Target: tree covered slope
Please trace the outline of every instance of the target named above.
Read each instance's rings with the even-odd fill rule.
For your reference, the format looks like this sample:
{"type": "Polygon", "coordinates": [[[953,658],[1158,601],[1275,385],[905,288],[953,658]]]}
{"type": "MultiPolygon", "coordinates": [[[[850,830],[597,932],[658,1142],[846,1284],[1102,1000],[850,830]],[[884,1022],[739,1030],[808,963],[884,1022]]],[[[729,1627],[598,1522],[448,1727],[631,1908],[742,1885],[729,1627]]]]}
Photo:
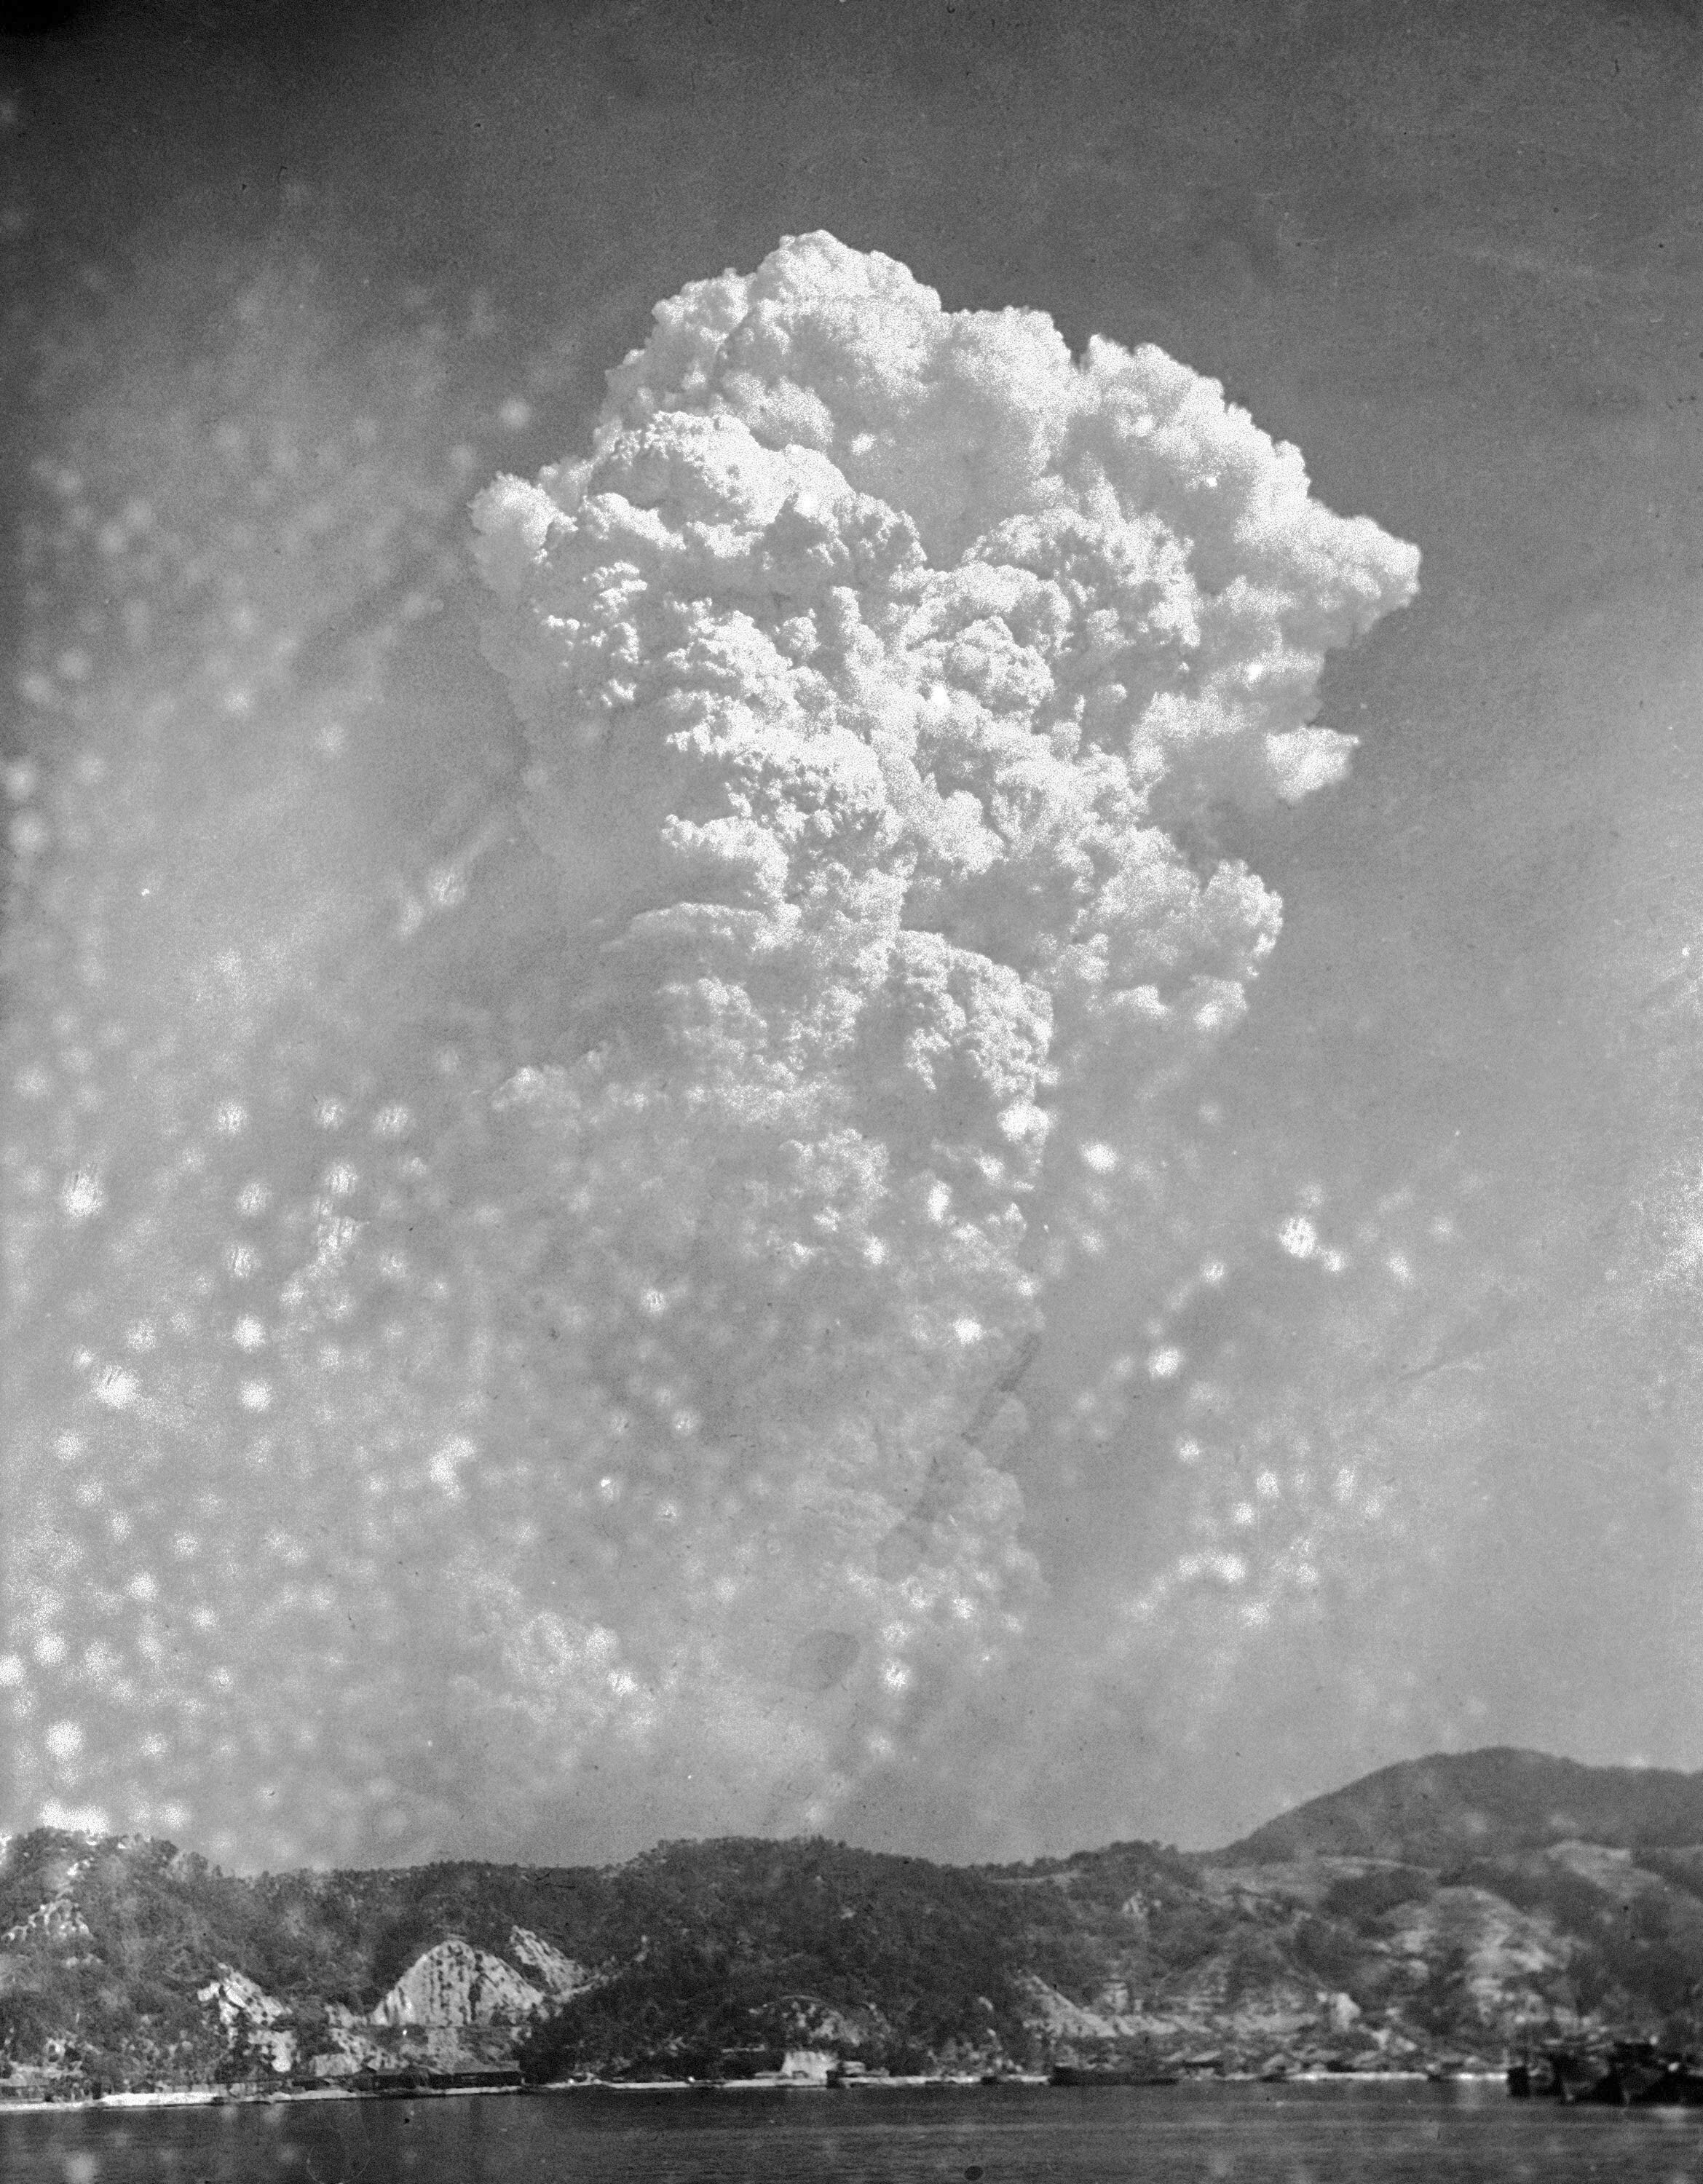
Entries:
{"type": "Polygon", "coordinates": [[[813,1840],[667,1843],[616,1868],[549,1869],[475,1864],[235,1878],[166,1843],[36,1831],[12,1839],[0,1861],[0,2085],[14,2092],[196,2082],[371,2081],[409,2070],[447,2077],[519,2067],[528,2077],[748,2075],[805,2046],[879,2070],[996,2070],[1131,2056],[1228,2069],[1412,2067],[1476,2056],[1490,2063],[1530,2042],[1647,2034],[1682,2047],[1703,2038],[1703,1802],[1693,1778],[1489,1751],[1387,1769],[1207,1856],[1135,1842],[1016,1867],[950,1868],[813,1840]]]}
{"type": "Polygon", "coordinates": [[[1261,1863],[1335,1853],[1438,1865],[1466,1857],[1507,1854],[1577,1838],[1626,1849],[1684,1847],[1703,1841],[1703,1776],[1661,1769],[1591,1766],[1516,1748],[1494,1747],[1392,1766],[1298,1807],[1218,1854],[1226,1861],[1261,1863]]]}

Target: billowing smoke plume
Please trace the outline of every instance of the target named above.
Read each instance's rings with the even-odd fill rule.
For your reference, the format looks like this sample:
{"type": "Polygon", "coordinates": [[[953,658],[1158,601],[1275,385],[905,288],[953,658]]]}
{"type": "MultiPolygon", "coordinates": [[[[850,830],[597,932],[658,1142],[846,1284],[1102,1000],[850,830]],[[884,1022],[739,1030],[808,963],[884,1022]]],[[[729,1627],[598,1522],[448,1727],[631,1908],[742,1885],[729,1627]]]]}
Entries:
{"type": "Polygon", "coordinates": [[[709,1766],[819,1820],[848,1780],[902,1741],[939,1681],[993,1666],[1019,1632],[1031,1584],[1019,1496],[983,1431],[1043,1322],[1047,1284],[1142,1213],[1153,1091],[1239,1017],[1280,907],[1254,873],[1204,854],[1213,805],[1296,799],[1343,776],[1351,740],[1310,723],[1322,659],[1412,594],[1417,556],[1364,520],[1344,521],[1309,499],[1302,460],[1168,357],[1097,340],[1077,362],[1047,318],[1030,312],[951,314],[900,265],[818,235],[786,242],[754,275],[697,282],[658,309],[651,340],[616,371],[589,456],[489,488],[475,504],[489,656],[506,678],[529,741],[528,822],[556,864],[578,941],[561,972],[573,1001],[563,1053],[513,1078],[497,1100],[533,1212],[510,1242],[567,1358],[557,1457],[619,1547],[569,1612],[534,1613],[523,1590],[489,1592],[515,1691],[572,1753],[591,1691],[602,1722],[699,1747],[709,1766]]]}
{"type": "Polygon", "coordinates": [[[243,280],[202,309],[198,266],[169,315],[148,281],[88,351],[88,393],[45,432],[6,949],[3,1089],[8,1427],[0,1748],[13,1767],[8,1812],[159,1830],[240,1864],[474,1854],[604,1857],[671,1833],[823,1825],[882,1806],[918,1839],[928,1780],[963,1779],[967,1713],[1030,1658],[1047,1591],[1081,1606],[1019,1489],[1051,1498],[1056,1418],[1022,1412],[1038,1383],[1091,1426],[1105,1403],[1044,1330],[1072,1271],[1103,1266],[1137,1320],[1199,1211],[1172,1095],[1239,1014],[1279,908],[1254,874],[1217,858],[1218,805],[1301,795],[1340,776],[1348,743],[1309,722],[1322,658],[1412,591],[1413,553],[1310,502],[1301,463],[1179,364],[1096,343],[1080,363],[1036,315],[950,315],[900,266],[816,236],[662,305],[650,343],[617,370],[588,458],[486,490],[474,506],[493,684],[447,602],[468,493],[532,413],[473,305],[353,362],[332,287],[243,280]]]}

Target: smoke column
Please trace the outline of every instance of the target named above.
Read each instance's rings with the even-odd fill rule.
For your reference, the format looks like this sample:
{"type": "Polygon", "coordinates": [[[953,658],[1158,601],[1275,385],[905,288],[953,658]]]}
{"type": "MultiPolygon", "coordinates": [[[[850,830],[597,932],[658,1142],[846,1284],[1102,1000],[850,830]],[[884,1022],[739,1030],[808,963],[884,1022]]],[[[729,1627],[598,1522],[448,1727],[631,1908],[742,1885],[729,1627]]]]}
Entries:
{"type": "Polygon", "coordinates": [[[1080,360],[1036,313],[949,313],[902,265],[816,234],[659,305],[650,343],[615,370],[589,452],[472,504],[489,677],[429,622],[444,542],[522,403],[456,398],[465,338],[433,324],[352,364],[332,309],[264,281],[232,292],[226,365],[110,336],[127,380],[86,405],[43,474],[45,556],[79,606],[28,678],[31,746],[8,776],[18,874],[8,918],[5,1144],[9,1473],[0,1713],[14,1762],[12,1819],[155,1830],[248,1864],[454,1855],[606,1856],[667,1834],[826,1826],[891,1770],[951,1763],[954,1722],[1021,1658],[1047,1588],[1019,1491],[1045,1492],[1019,1394],[1062,1283],[1086,1265],[1133,1282],[1164,1256],[1165,1105],[1240,1016],[1280,910],[1257,876],[1214,850],[1220,810],[1300,798],[1342,777],[1351,741],[1313,722],[1322,660],[1413,594],[1414,550],[1312,501],[1301,459],[1159,351],[1093,342],[1080,360]]]}
{"type": "Polygon", "coordinates": [[[606,1506],[622,1547],[582,1620],[549,1627],[550,1681],[578,1693],[595,1644],[633,1659],[630,1719],[690,1722],[713,1773],[776,1786],[765,1820],[825,1819],[849,1781],[1019,1640],[1034,1570],[1014,1482],[977,1442],[1043,1322],[1048,1284],[1138,1219],[1153,1157],[1153,1094],[1238,1019],[1281,906],[1253,872],[1202,855],[1214,805],[1297,799],[1342,777],[1351,739],[1309,723],[1323,658],[1413,593],[1415,552],[1309,499],[1302,460],[1160,352],[1094,341],[1080,363],[1041,314],[950,313],[901,265],[819,234],[787,241],[752,276],[701,281],[657,309],[650,342],[613,373],[591,453],[526,482],[500,479],[475,503],[489,656],[507,680],[529,742],[528,812],[580,931],[569,1056],[516,1077],[500,1098],[539,1210],[521,1246],[578,1361],[562,1457],[589,1525],[606,1506]]]}

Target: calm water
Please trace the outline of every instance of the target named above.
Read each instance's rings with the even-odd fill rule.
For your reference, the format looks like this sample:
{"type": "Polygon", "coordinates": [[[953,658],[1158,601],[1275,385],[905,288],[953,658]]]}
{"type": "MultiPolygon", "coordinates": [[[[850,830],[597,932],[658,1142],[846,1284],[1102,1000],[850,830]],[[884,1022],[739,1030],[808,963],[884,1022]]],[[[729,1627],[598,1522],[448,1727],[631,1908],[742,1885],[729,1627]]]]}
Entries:
{"type": "Polygon", "coordinates": [[[1064,2091],[1020,2088],[734,2095],[578,2093],[536,2097],[0,2116],[0,2176],[6,2184],[743,2184],[743,2180],[840,2180],[862,2184],[1121,2184],[1121,2180],[1234,2180],[1234,2184],[1403,2184],[1403,2180],[1531,2179],[1534,2183],[1698,2184],[1703,2178],[1703,2112],[1561,2110],[1489,2090],[1415,2087],[1193,2087],[1064,2091]]]}

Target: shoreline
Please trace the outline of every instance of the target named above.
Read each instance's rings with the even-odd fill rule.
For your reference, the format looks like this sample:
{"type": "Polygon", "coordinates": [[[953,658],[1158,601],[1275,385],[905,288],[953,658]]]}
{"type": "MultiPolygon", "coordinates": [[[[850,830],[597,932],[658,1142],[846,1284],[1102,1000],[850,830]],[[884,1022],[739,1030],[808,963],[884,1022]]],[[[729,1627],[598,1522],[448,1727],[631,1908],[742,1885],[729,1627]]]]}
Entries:
{"type": "MultiPolygon", "coordinates": [[[[332,2102],[385,2102],[599,2093],[781,2093],[928,2089],[997,2090],[1004,2086],[1048,2088],[1045,2074],[1014,2074],[991,2081],[973,2075],[947,2075],[852,2079],[831,2086],[823,2081],[768,2078],[751,2080],[568,2080],[531,2085],[473,2086],[361,2090],[332,2085],[232,2089],[217,2086],[188,2086],[55,2099],[0,2095],[0,2118],[8,2114],[41,2114],[237,2106],[257,2107],[332,2102]]],[[[1373,2072],[1305,2072],[1272,2081],[1252,2073],[1186,2075],[1167,2091],[1186,2086],[1381,2086],[1432,2081],[1423,2070],[1373,2072]]],[[[1482,2086],[1505,2084],[1504,2071],[1463,2073],[1434,2083],[1482,2086]]],[[[1062,2087],[1065,2092],[1096,2088],[1062,2087]]]]}

